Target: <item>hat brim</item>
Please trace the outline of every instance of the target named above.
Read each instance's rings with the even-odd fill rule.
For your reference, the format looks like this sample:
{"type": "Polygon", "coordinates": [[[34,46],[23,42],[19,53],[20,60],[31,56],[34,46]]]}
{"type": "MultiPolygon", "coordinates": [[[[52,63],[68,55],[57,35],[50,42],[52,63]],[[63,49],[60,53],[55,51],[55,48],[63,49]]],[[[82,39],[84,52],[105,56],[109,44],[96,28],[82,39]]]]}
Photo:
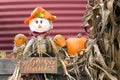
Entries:
{"type": "Polygon", "coordinates": [[[30,21],[30,20],[34,18],[34,16],[29,16],[24,22],[24,24],[28,25],[30,21]]]}

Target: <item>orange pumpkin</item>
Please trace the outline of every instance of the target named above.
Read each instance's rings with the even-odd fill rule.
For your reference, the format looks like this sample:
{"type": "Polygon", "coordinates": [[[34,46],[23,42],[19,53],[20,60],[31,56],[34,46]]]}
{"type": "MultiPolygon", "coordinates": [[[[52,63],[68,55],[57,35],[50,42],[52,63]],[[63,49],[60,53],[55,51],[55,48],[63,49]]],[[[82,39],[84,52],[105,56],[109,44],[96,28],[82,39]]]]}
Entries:
{"type": "Polygon", "coordinates": [[[17,34],[14,38],[14,43],[18,45],[22,45],[22,44],[26,43],[27,39],[27,37],[23,34],[17,34]]]}
{"type": "Polygon", "coordinates": [[[65,38],[61,35],[59,34],[55,36],[53,40],[54,40],[55,44],[58,46],[65,46],[66,44],[65,38]]]}
{"type": "Polygon", "coordinates": [[[80,38],[68,38],[66,41],[66,43],[67,51],[70,56],[70,57],[74,57],[75,54],[79,51],[83,49],[85,49],[85,44],[87,39],[82,37],[80,38]]]}

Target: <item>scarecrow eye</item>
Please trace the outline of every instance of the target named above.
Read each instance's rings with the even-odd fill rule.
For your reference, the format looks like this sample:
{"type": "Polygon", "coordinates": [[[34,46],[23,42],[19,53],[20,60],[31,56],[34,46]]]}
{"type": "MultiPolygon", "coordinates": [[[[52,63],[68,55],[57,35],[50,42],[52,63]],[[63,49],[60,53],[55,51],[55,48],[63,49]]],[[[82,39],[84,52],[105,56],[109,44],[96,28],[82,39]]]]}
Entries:
{"type": "Polygon", "coordinates": [[[41,19],[40,23],[44,22],[42,21],[41,19]]]}
{"type": "Polygon", "coordinates": [[[36,24],[38,24],[38,21],[36,21],[36,24]]]}

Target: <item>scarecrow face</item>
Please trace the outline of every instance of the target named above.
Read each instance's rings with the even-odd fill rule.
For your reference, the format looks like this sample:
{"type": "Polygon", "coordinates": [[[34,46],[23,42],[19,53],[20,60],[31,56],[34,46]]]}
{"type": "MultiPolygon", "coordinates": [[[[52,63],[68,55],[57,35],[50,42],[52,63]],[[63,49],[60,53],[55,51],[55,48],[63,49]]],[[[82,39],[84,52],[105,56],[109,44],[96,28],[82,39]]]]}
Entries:
{"type": "Polygon", "coordinates": [[[47,32],[53,28],[52,21],[49,20],[44,18],[35,18],[31,20],[29,24],[29,27],[32,32],[41,32],[39,33],[43,32],[47,32]]]}

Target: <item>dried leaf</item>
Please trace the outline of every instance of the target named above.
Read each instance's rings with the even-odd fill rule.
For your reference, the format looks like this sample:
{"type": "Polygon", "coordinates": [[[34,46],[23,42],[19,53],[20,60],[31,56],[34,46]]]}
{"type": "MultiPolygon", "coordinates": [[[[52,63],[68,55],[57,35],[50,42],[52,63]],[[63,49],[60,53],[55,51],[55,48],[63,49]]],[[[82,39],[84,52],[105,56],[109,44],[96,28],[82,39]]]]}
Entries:
{"type": "Polygon", "coordinates": [[[87,69],[87,65],[85,65],[85,70],[89,76],[90,78],[90,80],[94,80],[88,68],[87,69]]]}
{"type": "Polygon", "coordinates": [[[99,78],[97,79],[102,80],[103,80],[103,79],[105,75],[105,73],[103,71],[100,75],[99,73],[99,78]]]}
{"type": "Polygon", "coordinates": [[[118,43],[119,47],[120,50],[120,30],[119,30],[117,38],[118,43]]]}
{"type": "Polygon", "coordinates": [[[83,20],[83,25],[85,25],[89,22],[87,21],[90,21],[93,15],[93,13],[91,12],[89,13],[83,17],[82,22],[83,20]]]}
{"type": "Polygon", "coordinates": [[[111,0],[107,2],[107,7],[109,11],[113,11],[113,1],[115,0],[111,0]]]}
{"type": "Polygon", "coordinates": [[[118,79],[109,73],[101,67],[96,64],[93,63],[93,65],[97,67],[103,71],[103,73],[104,71],[106,75],[112,80],[118,80],[118,79]]]}

